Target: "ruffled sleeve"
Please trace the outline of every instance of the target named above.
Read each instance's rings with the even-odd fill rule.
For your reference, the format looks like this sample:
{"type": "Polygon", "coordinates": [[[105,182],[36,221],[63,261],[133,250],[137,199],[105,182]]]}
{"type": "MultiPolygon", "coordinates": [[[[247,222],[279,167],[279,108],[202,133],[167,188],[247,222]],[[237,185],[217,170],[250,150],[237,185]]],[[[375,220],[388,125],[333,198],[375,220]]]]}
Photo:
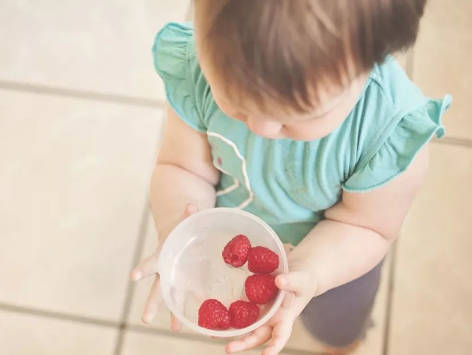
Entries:
{"type": "Polygon", "coordinates": [[[176,112],[182,120],[193,128],[202,132],[206,131],[206,126],[198,106],[198,96],[197,89],[192,79],[195,65],[195,57],[189,54],[193,45],[193,31],[192,27],[182,24],[176,23],[169,23],[157,34],[152,48],[155,69],[164,82],[167,100],[170,105],[176,112]]]}
{"type": "Polygon", "coordinates": [[[367,154],[366,158],[360,161],[351,175],[343,184],[343,189],[350,192],[366,192],[372,189],[383,186],[407,169],[417,154],[426,143],[431,140],[435,134],[439,139],[444,135],[445,130],[441,123],[442,116],[452,101],[450,96],[446,95],[442,100],[427,100],[425,104],[409,113],[405,114],[391,131],[389,135],[383,139],[374,150],[367,154]]]}

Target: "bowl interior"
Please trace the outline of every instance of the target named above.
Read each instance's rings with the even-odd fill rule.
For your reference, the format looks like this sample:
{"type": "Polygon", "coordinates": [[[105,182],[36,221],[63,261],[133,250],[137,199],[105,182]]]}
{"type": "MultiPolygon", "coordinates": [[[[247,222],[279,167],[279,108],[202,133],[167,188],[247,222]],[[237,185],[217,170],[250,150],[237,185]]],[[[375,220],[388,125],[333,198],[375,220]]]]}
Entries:
{"type": "Polygon", "coordinates": [[[279,267],[274,274],[288,271],[286,255],[281,241],[268,225],[256,216],[241,210],[226,208],[216,208],[203,211],[191,216],[182,222],[173,230],[164,243],[159,260],[159,271],[161,279],[161,292],[164,300],[169,309],[188,327],[202,333],[213,336],[226,337],[238,336],[249,332],[266,322],[275,312],[282,300],[283,295],[281,291],[272,303],[260,307],[261,313],[259,321],[244,329],[231,329],[223,331],[210,330],[198,326],[198,308],[205,299],[216,298],[227,307],[233,302],[239,299],[247,300],[244,290],[244,283],[247,277],[252,274],[247,268],[247,263],[239,268],[231,267],[224,262],[221,254],[225,244],[238,234],[245,234],[249,239],[252,246],[264,246],[279,254],[279,267]]]}

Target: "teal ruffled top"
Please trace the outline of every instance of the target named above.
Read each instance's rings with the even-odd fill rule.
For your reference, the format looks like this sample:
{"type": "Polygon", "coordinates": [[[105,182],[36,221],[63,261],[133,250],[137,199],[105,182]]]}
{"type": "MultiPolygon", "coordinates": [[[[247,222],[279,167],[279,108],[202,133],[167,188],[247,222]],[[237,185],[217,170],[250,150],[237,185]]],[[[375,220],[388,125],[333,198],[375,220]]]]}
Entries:
{"type": "Polygon", "coordinates": [[[428,99],[409,79],[393,57],[388,56],[384,63],[375,66],[355,106],[343,123],[329,135],[318,140],[307,142],[287,139],[273,140],[263,138],[252,133],[244,124],[225,115],[218,107],[212,97],[211,90],[200,69],[195,50],[193,27],[187,24],[169,23],[157,34],[153,49],[155,67],[165,85],[168,102],[184,122],[196,130],[207,134],[215,167],[221,171],[221,177],[217,189],[217,206],[235,207],[242,208],[259,216],[272,226],[282,240],[296,245],[323,217],[323,212],[339,201],[342,190],[362,193],[387,184],[406,169],[419,151],[433,136],[442,137],[445,132],[440,120],[451,101],[449,94],[439,100],[428,99]]]}

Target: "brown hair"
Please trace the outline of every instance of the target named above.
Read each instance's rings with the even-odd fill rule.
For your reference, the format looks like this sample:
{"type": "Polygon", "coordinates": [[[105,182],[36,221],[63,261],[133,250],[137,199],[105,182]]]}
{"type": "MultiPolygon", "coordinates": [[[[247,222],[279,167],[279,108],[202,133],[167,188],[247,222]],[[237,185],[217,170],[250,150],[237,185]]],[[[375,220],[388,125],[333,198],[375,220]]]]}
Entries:
{"type": "Polygon", "coordinates": [[[375,63],[381,63],[389,53],[408,48],[416,39],[420,19],[423,13],[426,0],[196,0],[197,17],[200,27],[201,48],[211,61],[228,92],[250,98],[260,106],[266,105],[266,97],[288,105],[297,112],[305,112],[316,104],[318,87],[325,83],[343,85],[357,75],[371,70],[375,63]]]}

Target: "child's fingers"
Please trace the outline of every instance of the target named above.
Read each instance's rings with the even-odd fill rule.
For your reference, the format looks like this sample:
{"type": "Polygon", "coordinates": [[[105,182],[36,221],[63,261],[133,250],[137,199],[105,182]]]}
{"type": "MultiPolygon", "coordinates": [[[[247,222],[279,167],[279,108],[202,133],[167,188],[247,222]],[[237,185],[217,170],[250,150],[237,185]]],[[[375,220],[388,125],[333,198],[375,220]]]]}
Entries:
{"type": "MultiPolygon", "coordinates": [[[[150,323],[157,313],[158,305],[160,301],[159,281],[158,268],[157,268],[160,249],[160,245],[157,250],[151,255],[145,259],[131,271],[130,276],[131,280],[136,281],[151,275],[155,275],[156,278],[151,288],[151,290],[146,303],[142,318],[144,323],[150,323]]],[[[192,204],[187,204],[184,213],[184,218],[189,216],[194,213],[198,212],[198,208],[192,204]]],[[[171,329],[178,332],[181,328],[180,322],[171,314],[171,329]]]]}
{"type": "Polygon", "coordinates": [[[262,353],[262,355],[275,355],[279,354],[279,352],[283,349],[278,349],[277,347],[273,346],[268,346],[262,353]]]}
{"type": "Polygon", "coordinates": [[[157,313],[159,303],[161,298],[159,286],[159,277],[156,273],[156,276],[148,297],[143,314],[142,319],[143,322],[149,324],[153,320],[157,313]]]}
{"type": "Polygon", "coordinates": [[[272,331],[272,339],[269,343],[267,348],[263,351],[262,355],[275,355],[279,353],[283,348],[287,342],[289,338],[292,331],[293,322],[287,320],[283,321],[277,323],[274,327],[272,331]]]}
{"type": "MultiPolygon", "coordinates": [[[[159,246],[155,252],[151,255],[142,261],[130,272],[130,276],[131,280],[136,281],[140,280],[144,277],[157,273],[158,256],[159,256],[161,246],[159,246]]],[[[183,218],[185,218],[197,212],[198,212],[198,208],[190,203],[186,205],[183,215],[183,218]]]]}
{"type": "Polygon", "coordinates": [[[142,261],[131,271],[130,276],[131,280],[136,281],[153,274],[157,274],[157,267],[158,261],[159,249],[148,257],[142,261]]]}
{"type": "Polygon", "coordinates": [[[180,322],[175,316],[175,315],[171,313],[170,315],[171,323],[171,330],[175,332],[180,332],[182,328],[182,326],[180,322]]]}
{"type": "Polygon", "coordinates": [[[227,345],[225,349],[227,353],[239,352],[255,347],[264,343],[271,338],[271,332],[272,328],[267,325],[259,328],[254,331],[250,334],[246,336],[239,340],[231,342],[227,345]]]}
{"type": "Polygon", "coordinates": [[[276,285],[279,289],[287,291],[294,292],[297,296],[304,291],[310,283],[309,277],[306,273],[298,271],[293,271],[295,272],[291,272],[284,274],[278,275],[275,280],[276,285]]]}

